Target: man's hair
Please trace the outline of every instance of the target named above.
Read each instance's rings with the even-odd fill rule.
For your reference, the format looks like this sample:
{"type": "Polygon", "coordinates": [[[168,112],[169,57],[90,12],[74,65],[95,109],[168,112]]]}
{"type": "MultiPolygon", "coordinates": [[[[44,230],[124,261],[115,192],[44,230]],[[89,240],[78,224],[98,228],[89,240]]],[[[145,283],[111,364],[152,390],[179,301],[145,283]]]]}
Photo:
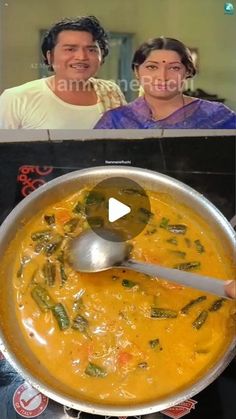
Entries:
{"type": "Polygon", "coordinates": [[[97,42],[101,50],[102,56],[102,64],[105,58],[108,54],[109,50],[108,41],[108,36],[105,30],[100,24],[99,20],[94,16],[81,16],[83,17],[69,18],[65,18],[53,25],[46,33],[42,41],[41,48],[45,64],[48,65],[50,70],[54,70],[53,69],[47,59],[47,51],[51,52],[54,48],[57,42],[58,36],[60,32],[68,30],[77,31],[84,31],[92,34],[93,40],[97,42]]]}

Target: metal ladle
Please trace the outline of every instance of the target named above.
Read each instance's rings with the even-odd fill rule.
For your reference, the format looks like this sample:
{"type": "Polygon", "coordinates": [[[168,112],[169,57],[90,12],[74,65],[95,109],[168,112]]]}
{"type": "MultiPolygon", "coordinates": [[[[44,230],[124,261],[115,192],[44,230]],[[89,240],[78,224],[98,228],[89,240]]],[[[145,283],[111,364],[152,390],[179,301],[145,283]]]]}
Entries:
{"type": "Polygon", "coordinates": [[[72,239],[68,246],[68,261],[75,270],[81,272],[93,273],[115,268],[122,268],[129,269],[155,277],[163,278],[186,286],[208,292],[224,298],[230,298],[226,293],[225,288],[226,280],[191,273],[181,270],[168,268],[154,264],[139,262],[129,259],[131,249],[131,245],[125,241],[115,241],[120,239],[119,233],[114,230],[102,231],[105,232],[106,240],[92,230],[86,230],[77,237],[72,239]]]}

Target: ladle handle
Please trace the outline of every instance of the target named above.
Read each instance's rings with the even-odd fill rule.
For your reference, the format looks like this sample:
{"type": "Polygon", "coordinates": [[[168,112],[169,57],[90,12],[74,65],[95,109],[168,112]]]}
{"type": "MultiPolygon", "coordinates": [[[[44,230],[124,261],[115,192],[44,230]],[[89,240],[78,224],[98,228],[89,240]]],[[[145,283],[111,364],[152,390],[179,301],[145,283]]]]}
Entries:
{"type": "Polygon", "coordinates": [[[230,299],[230,298],[225,291],[225,285],[227,281],[206,276],[198,275],[194,273],[190,273],[182,270],[168,268],[157,265],[145,263],[136,262],[131,260],[128,260],[122,263],[122,267],[129,269],[152,276],[158,277],[172,281],[189,287],[194,288],[214,294],[218,296],[230,299]]]}

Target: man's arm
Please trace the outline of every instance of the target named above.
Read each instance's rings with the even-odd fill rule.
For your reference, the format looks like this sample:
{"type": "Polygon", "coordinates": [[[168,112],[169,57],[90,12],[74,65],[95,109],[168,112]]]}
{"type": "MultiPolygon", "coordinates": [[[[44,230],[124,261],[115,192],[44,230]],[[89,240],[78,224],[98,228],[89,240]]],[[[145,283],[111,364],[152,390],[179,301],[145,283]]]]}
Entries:
{"type": "Polygon", "coordinates": [[[14,93],[11,92],[11,89],[7,90],[5,90],[0,97],[0,129],[16,129],[21,128],[21,119],[20,115],[22,111],[19,101],[17,97],[14,93]]]}
{"type": "Polygon", "coordinates": [[[119,104],[118,106],[126,105],[127,103],[124,95],[119,87],[119,86],[114,83],[113,86],[114,95],[116,96],[117,100],[117,101],[119,104]]]}

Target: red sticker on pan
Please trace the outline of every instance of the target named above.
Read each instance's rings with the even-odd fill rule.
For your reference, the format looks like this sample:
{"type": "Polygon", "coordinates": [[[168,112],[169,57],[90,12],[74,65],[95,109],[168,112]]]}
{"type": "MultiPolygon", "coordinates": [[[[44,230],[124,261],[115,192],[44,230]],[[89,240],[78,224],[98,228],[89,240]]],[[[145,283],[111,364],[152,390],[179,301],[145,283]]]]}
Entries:
{"type": "Polygon", "coordinates": [[[173,419],[178,419],[188,414],[189,414],[192,409],[195,409],[195,406],[197,403],[198,402],[192,399],[189,399],[179,404],[162,411],[162,413],[169,417],[173,419]]]}
{"type": "Polygon", "coordinates": [[[47,407],[49,399],[29,384],[25,382],[17,388],[14,394],[13,399],[13,405],[16,412],[21,416],[30,418],[39,416],[47,407]]]}

